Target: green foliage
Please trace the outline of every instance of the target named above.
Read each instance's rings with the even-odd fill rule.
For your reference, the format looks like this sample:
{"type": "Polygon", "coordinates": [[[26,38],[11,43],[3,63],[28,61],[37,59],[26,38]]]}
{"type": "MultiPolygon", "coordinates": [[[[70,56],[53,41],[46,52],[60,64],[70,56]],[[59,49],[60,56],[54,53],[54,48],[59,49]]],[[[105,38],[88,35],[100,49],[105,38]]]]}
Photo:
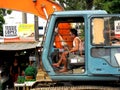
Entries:
{"type": "Polygon", "coordinates": [[[0,36],[3,36],[3,24],[5,24],[4,16],[7,14],[11,14],[12,11],[11,10],[1,9],[0,10],[0,36]]]}
{"type": "Polygon", "coordinates": [[[100,9],[108,11],[107,12],[112,14],[113,13],[120,13],[120,9],[119,8],[120,4],[120,0],[94,0],[94,3],[95,9],[100,9]]]}
{"type": "Polygon", "coordinates": [[[8,13],[6,14],[11,14],[13,12],[10,10],[5,11],[8,13]]]}
{"type": "Polygon", "coordinates": [[[2,15],[0,15],[0,36],[3,36],[3,26],[2,26],[5,22],[5,21],[2,15]]]}
{"type": "Polygon", "coordinates": [[[84,33],[84,32],[85,31],[81,30],[80,38],[83,42],[84,40],[84,35],[85,37],[84,33]]]}
{"type": "Polygon", "coordinates": [[[36,68],[32,66],[28,66],[25,70],[25,75],[28,76],[33,76],[35,78],[37,73],[37,69],[36,68]]]}
{"type": "Polygon", "coordinates": [[[86,9],[86,0],[58,0],[62,7],[66,10],[81,10],[86,9]]]}
{"type": "Polygon", "coordinates": [[[24,83],[25,79],[25,77],[23,76],[18,76],[17,83],[24,83]]]}
{"type": "Polygon", "coordinates": [[[120,9],[119,8],[120,4],[120,0],[57,0],[65,10],[89,10],[93,9],[98,10],[98,9],[102,10],[106,10],[107,12],[112,14],[113,13],[120,13],[120,9]]]}

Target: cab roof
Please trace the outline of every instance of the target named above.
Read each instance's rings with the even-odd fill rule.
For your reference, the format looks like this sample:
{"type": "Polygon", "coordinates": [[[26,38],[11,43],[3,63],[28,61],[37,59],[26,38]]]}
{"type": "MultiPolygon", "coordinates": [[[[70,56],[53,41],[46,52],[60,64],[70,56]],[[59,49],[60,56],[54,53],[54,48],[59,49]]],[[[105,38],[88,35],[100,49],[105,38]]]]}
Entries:
{"type": "Polygon", "coordinates": [[[72,15],[83,14],[106,14],[108,13],[104,10],[81,10],[77,11],[60,11],[54,12],[54,14],[59,15],[64,15],[68,14],[72,15]]]}

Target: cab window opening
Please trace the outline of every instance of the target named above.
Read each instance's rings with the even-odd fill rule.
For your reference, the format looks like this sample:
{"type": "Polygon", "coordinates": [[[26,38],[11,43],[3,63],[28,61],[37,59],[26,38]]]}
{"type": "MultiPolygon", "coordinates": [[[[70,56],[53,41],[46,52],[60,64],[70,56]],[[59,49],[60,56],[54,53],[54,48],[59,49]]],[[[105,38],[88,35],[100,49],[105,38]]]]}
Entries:
{"type": "Polygon", "coordinates": [[[119,29],[120,25],[119,27],[120,23],[120,17],[107,17],[101,18],[103,17],[99,18],[95,18],[97,17],[93,18],[92,19],[92,24],[91,22],[92,29],[91,27],[92,31],[92,37],[91,35],[92,39],[92,45],[99,46],[99,45],[102,46],[100,45],[105,46],[112,46],[115,39],[119,39],[120,41],[120,30],[119,29]]]}
{"type": "Polygon", "coordinates": [[[84,49],[85,51],[84,46],[84,42],[85,38],[84,29],[85,27],[84,22],[84,18],[82,17],[76,17],[72,18],[74,17],[70,17],[68,18],[58,18],[56,19],[56,23],[54,29],[54,37],[53,35],[54,39],[53,46],[54,50],[51,54],[52,63],[54,63],[58,62],[58,61],[60,58],[62,54],[65,50],[69,50],[72,49],[73,45],[73,39],[70,34],[70,29],[74,29],[74,28],[76,29],[78,33],[78,37],[79,37],[82,43],[81,45],[83,46],[80,48],[81,50],[78,55],[79,56],[83,57],[83,59],[85,54],[84,49]]]}

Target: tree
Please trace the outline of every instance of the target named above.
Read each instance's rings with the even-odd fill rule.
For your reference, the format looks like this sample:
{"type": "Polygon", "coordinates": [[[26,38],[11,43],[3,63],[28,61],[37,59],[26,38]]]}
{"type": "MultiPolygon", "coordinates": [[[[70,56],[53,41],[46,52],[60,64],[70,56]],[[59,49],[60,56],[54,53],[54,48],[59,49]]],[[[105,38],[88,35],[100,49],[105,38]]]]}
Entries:
{"type": "Polygon", "coordinates": [[[58,0],[56,1],[60,1],[59,2],[64,9],[67,10],[82,10],[86,9],[86,1],[84,0],[58,0]]]}
{"type": "Polygon", "coordinates": [[[91,10],[92,9],[99,10],[97,9],[101,10],[105,10],[109,13],[111,14],[114,13],[120,13],[120,9],[119,8],[120,4],[120,0],[56,0],[54,1],[59,1],[59,2],[64,9],[67,10],[91,10]]]}
{"type": "Polygon", "coordinates": [[[1,9],[0,10],[0,36],[3,36],[3,24],[5,24],[4,16],[7,14],[11,14],[12,11],[11,10],[1,9]]]}
{"type": "Polygon", "coordinates": [[[93,1],[95,0],[85,0],[86,2],[86,6],[87,10],[91,10],[93,7],[93,1]]]}
{"type": "Polygon", "coordinates": [[[105,10],[109,13],[111,14],[114,13],[120,13],[120,9],[119,8],[120,4],[120,0],[94,0],[94,5],[95,9],[100,9],[105,10]]]}

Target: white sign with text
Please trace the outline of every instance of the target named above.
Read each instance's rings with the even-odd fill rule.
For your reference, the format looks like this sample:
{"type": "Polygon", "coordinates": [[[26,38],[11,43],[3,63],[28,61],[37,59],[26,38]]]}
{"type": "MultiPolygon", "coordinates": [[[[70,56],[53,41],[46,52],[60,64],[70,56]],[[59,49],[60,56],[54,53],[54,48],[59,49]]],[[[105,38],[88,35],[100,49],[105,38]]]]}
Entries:
{"type": "Polygon", "coordinates": [[[120,20],[114,22],[115,30],[115,34],[120,34],[120,20]]]}
{"type": "Polygon", "coordinates": [[[3,28],[3,34],[5,38],[13,38],[18,36],[18,26],[16,25],[4,25],[3,28]]]}

